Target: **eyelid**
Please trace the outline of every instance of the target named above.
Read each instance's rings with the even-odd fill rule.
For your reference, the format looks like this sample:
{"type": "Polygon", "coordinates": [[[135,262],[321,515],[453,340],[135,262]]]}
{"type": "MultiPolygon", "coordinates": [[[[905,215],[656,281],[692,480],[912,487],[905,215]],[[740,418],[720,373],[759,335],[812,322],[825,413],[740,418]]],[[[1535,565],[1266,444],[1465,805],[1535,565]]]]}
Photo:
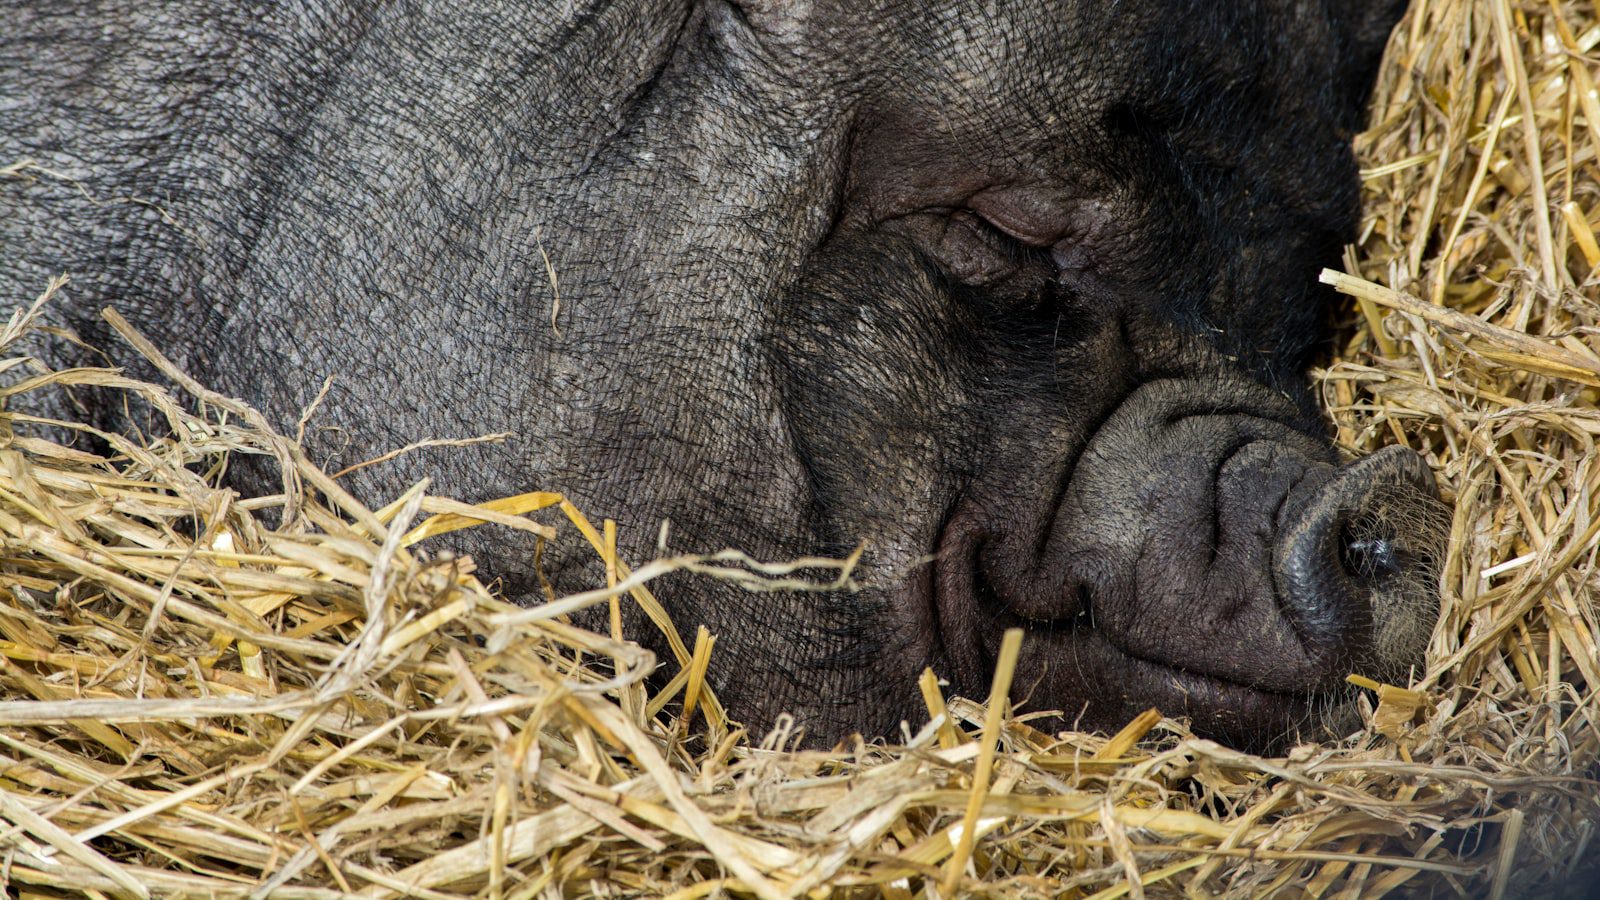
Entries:
{"type": "Polygon", "coordinates": [[[1044,251],[1058,272],[1078,272],[1090,268],[1108,240],[1117,231],[1115,208],[1104,198],[1090,198],[1068,203],[1053,201],[1034,194],[1019,195],[1013,192],[997,199],[980,196],[973,199],[970,205],[974,213],[995,231],[1032,250],[1044,251]]]}
{"type": "Polygon", "coordinates": [[[992,194],[981,194],[971,199],[970,208],[990,226],[1021,244],[1034,249],[1048,249],[1064,238],[1068,230],[1069,214],[1065,205],[1033,192],[1010,191],[992,194]]]}
{"type": "Polygon", "coordinates": [[[987,226],[1019,244],[1032,249],[1048,249],[1054,242],[1041,239],[1028,232],[1011,225],[1003,218],[990,216],[976,210],[975,213],[987,226]]]}

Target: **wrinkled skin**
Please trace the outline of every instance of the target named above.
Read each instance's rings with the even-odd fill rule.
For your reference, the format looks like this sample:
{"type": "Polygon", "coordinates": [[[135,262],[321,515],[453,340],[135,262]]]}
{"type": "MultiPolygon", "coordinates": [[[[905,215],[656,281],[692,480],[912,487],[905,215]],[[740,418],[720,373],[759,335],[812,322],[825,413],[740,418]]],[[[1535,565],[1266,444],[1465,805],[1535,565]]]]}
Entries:
{"type": "MultiPolygon", "coordinates": [[[[1351,142],[1397,4],[1388,0],[849,2],[321,3],[246,11],[175,2],[156,11],[78,0],[23,8],[0,34],[0,162],[26,157],[79,179],[102,204],[57,179],[0,184],[0,286],[18,302],[60,270],[75,274],[64,318],[109,345],[92,312],[112,302],[202,381],[254,402],[289,429],[329,373],[335,378],[306,435],[314,457],[334,469],[425,438],[515,432],[509,443],[413,453],[345,479],[375,502],[430,474],[437,491],[475,501],[546,487],[620,521],[625,557],[648,558],[664,518],[676,550],[738,548],[771,560],[866,547],[859,592],[754,594],[674,575],[659,590],[682,633],[704,624],[719,637],[713,683],[736,715],[759,727],[792,710],[816,738],[893,733],[920,714],[914,676],[929,664],[960,693],[983,696],[1003,629],[1027,629],[1015,697],[1086,726],[1113,728],[1151,704],[1225,740],[1265,745],[1338,706],[1349,671],[1404,680],[1432,626],[1431,552],[1442,513],[1425,466],[1401,450],[1341,468],[1304,379],[1331,302],[1314,278],[1352,236],[1358,210],[1351,142]]],[[[540,596],[529,543],[483,528],[460,545],[529,602],[540,596]]],[[[544,558],[557,591],[593,584],[593,554],[569,538],[544,558]]],[[[240,482],[271,487],[271,472],[243,468],[240,482]]],[[[628,633],[662,648],[641,616],[628,633]]]]}

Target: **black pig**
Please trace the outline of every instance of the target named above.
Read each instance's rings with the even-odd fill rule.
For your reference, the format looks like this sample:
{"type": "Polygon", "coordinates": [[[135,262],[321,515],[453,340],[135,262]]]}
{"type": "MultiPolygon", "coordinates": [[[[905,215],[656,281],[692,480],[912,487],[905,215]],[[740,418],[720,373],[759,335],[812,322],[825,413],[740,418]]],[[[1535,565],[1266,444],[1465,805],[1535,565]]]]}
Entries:
{"type": "MultiPolygon", "coordinates": [[[[252,401],[289,428],[329,373],[335,380],[307,435],[314,457],[338,467],[423,438],[514,431],[511,442],[414,454],[351,475],[352,487],[378,501],[429,473],[438,489],[473,501],[547,487],[621,520],[627,557],[647,557],[664,517],[679,548],[737,547],[772,560],[867,547],[861,592],[760,594],[668,579],[659,590],[681,630],[704,624],[721,637],[712,680],[735,714],[758,725],[793,710],[817,738],[890,733],[919,710],[914,676],[930,664],[960,692],[982,696],[1003,629],[1028,629],[1016,696],[1088,726],[1113,727],[1151,704],[1225,740],[1264,745],[1340,706],[1348,672],[1400,679],[1419,659],[1436,608],[1431,560],[1443,510],[1421,459],[1397,450],[1341,466],[1305,383],[1330,305],[1315,276],[1353,235],[1359,200],[1351,145],[1383,44],[1403,5],[1392,0],[733,0],[634,0],[252,3],[30,0],[7,11],[0,33],[0,164],[28,158],[66,177],[0,186],[0,288],[20,302],[62,270],[76,276],[66,317],[92,335],[95,309],[113,303],[203,381],[252,401]]],[[[529,545],[488,529],[462,543],[521,597],[538,596],[529,545]]],[[[572,542],[548,563],[558,589],[592,585],[593,557],[572,542]]],[[[654,630],[636,618],[629,633],[651,644],[654,630]]]]}

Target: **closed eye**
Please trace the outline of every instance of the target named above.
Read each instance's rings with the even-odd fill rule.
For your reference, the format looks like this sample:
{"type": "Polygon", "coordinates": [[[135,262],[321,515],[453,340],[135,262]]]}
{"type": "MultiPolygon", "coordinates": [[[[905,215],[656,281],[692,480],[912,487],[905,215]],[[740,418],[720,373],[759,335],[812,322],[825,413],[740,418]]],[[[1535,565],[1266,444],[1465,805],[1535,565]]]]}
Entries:
{"type": "Polygon", "coordinates": [[[1048,244],[1041,243],[1027,238],[1007,228],[981,213],[974,210],[962,210],[956,215],[969,214],[989,240],[1006,251],[1009,257],[1019,268],[1034,265],[1044,265],[1053,266],[1048,244]]]}

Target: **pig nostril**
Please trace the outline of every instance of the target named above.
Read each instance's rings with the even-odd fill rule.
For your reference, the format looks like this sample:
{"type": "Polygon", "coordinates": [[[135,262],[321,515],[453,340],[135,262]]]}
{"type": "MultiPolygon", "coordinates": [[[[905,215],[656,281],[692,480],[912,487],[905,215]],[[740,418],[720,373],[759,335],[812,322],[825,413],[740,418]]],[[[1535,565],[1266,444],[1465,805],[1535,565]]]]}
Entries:
{"type": "Polygon", "coordinates": [[[1093,595],[1088,585],[1084,584],[1079,586],[1076,592],[1076,604],[1073,616],[1074,626],[1090,628],[1094,627],[1094,612],[1093,595]]]}
{"type": "Polygon", "coordinates": [[[1402,554],[1393,541],[1383,536],[1363,535],[1357,533],[1348,521],[1340,527],[1339,538],[1340,562],[1347,573],[1365,581],[1379,581],[1398,575],[1404,567],[1402,554]]]}

